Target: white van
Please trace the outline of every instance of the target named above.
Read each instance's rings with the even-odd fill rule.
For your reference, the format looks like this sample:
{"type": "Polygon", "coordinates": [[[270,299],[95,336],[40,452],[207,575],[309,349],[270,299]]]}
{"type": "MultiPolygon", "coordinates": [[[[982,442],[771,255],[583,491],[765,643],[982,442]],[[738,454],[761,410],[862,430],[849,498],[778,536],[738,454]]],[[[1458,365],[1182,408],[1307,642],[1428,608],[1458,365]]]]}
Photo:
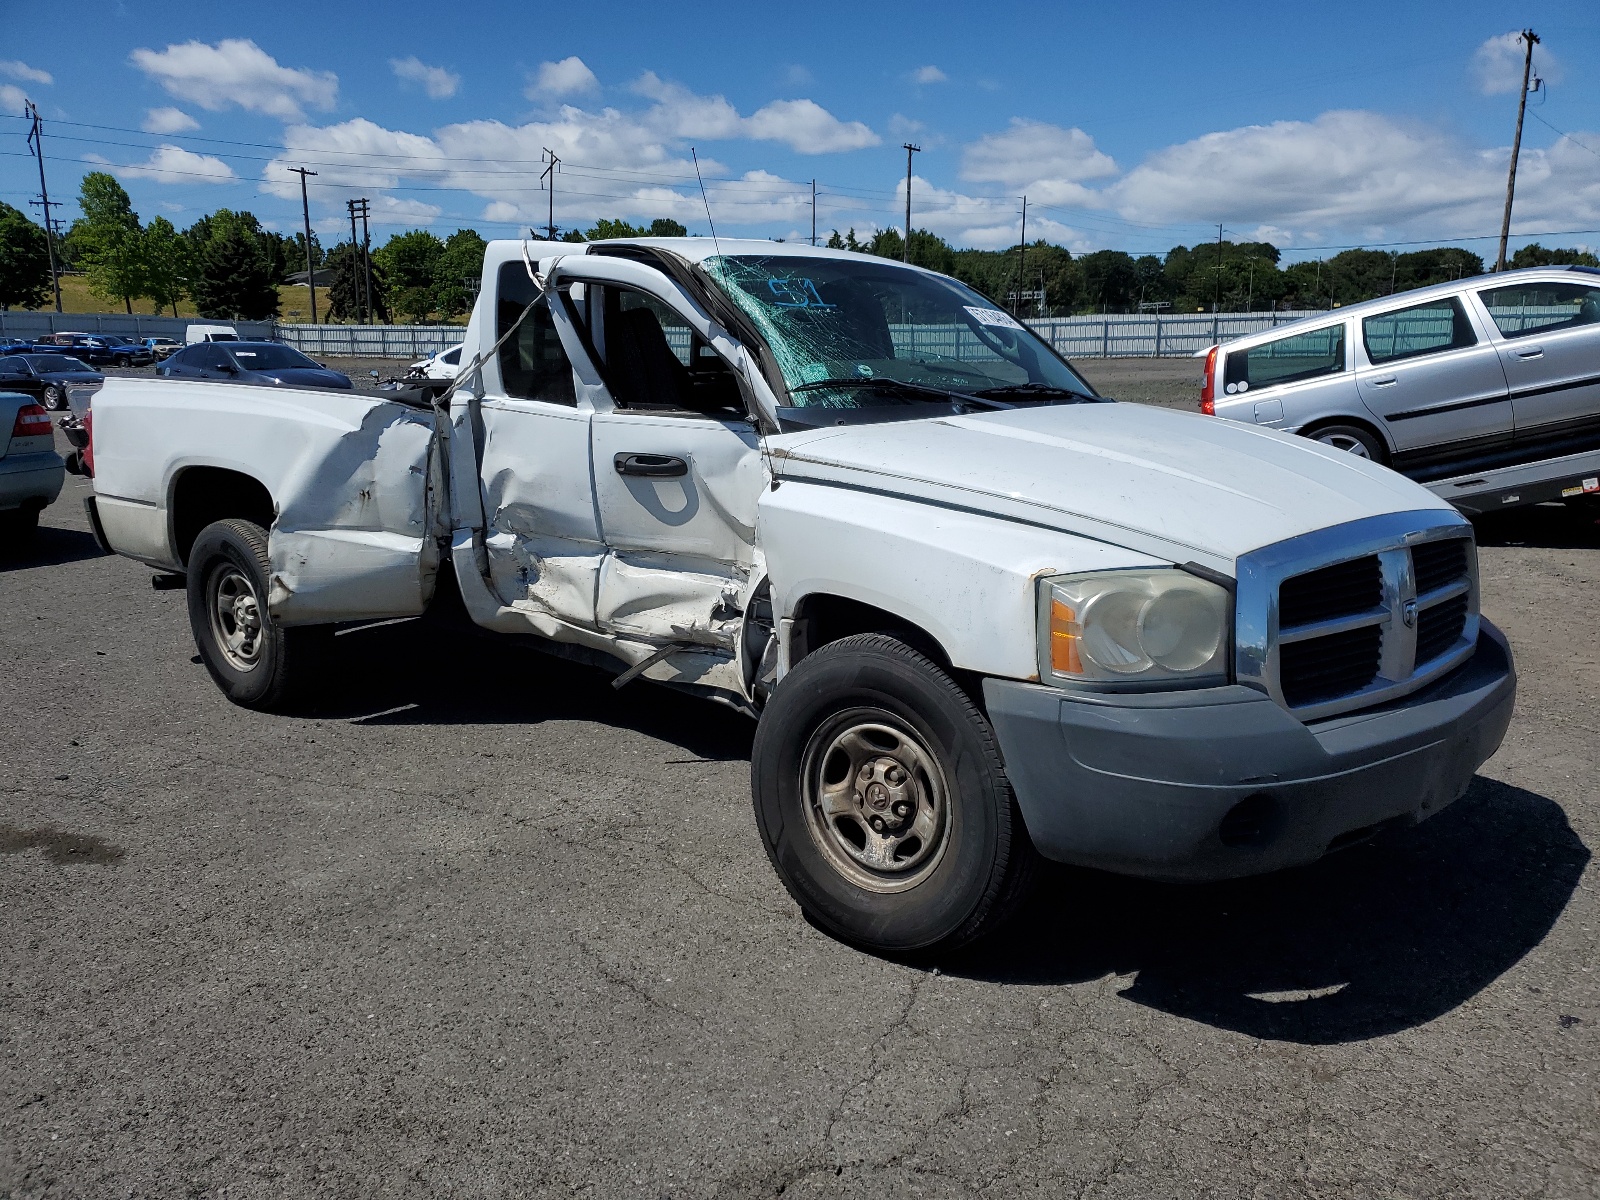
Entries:
{"type": "Polygon", "coordinates": [[[235,327],[227,325],[201,324],[189,324],[186,331],[186,343],[190,345],[203,342],[232,341],[241,340],[235,327]]]}

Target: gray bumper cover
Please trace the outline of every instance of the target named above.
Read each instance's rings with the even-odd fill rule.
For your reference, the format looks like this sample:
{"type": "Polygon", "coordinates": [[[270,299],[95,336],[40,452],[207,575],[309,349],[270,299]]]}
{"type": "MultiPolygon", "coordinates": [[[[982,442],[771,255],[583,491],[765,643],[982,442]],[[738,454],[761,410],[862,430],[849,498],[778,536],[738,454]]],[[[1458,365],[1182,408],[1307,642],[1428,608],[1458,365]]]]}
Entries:
{"type": "Polygon", "coordinates": [[[1497,750],[1512,715],[1516,683],[1509,645],[1498,630],[1484,621],[1476,653],[1463,666],[1427,689],[1382,707],[1305,725],[1259,691],[1237,685],[1205,690],[1136,694],[1077,694],[1035,684],[987,678],[984,694],[1024,819],[1037,848],[1050,859],[1160,879],[1205,880],[1252,875],[1314,860],[1378,827],[1413,823],[1436,813],[1462,795],[1478,766],[1497,750]]]}
{"type": "Polygon", "coordinates": [[[0,510],[29,505],[45,506],[54,501],[61,491],[65,476],[64,461],[54,450],[28,455],[15,454],[0,456],[0,510]]]}

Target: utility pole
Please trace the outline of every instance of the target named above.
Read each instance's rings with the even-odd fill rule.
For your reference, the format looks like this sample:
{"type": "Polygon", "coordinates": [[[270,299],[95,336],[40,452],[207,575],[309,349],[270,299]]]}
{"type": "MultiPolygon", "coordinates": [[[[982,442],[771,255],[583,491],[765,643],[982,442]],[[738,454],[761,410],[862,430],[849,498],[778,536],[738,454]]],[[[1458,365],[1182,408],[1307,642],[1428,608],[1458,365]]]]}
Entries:
{"type": "Polygon", "coordinates": [[[1026,219],[1027,199],[1023,194],[1021,213],[1021,230],[1019,240],[1019,260],[1017,289],[1019,293],[1016,308],[1020,316],[1021,302],[1020,292],[1025,288],[1026,219]]]}
{"type": "Polygon", "coordinates": [[[1497,259],[1494,270],[1498,272],[1506,270],[1506,253],[1512,213],[1515,180],[1531,70],[1532,47],[1541,41],[1533,29],[1524,29],[1520,35],[1525,44],[1525,60],[1514,140],[1511,155],[1505,205],[1497,259]]]}
{"type": "Polygon", "coordinates": [[[921,147],[906,142],[903,146],[907,153],[906,194],[905,239],[903,250],[903,261],[908,263],[911,231],[911,199],[912,177],[912,155],[921,151],[921,147]]]}
{"type": "Polygon", "coordinates": [[[368,230],[369,202],[366,198],[360,198],[358,210],[362,219],[363,257],[369,324],[376,324],[375,302],[372,281],[370,249],[370,235],[368,230]]]}
{"type": "Polygon", "coordinates": [[[62,313],[62,303],[58,265],[54,249],[53,227],[51,217],[51,204],[47,191],[42,143],[42,122],[35,103],[26,101],[26,115],[32,121],[27,143],[38,161],[40,184],[40,201],[43,211],[56,313],[62,313]]]}
{"type": "Polygon", "coordinates": [[[547,236],[549,240],[555,241],[557,232],[553,217],[554,209],[554,176],[560,170],[561,160],[553,151],[543,147],[542,161],[547,164],[541,176],[541,187],[546,186],[545,181],[548,180],[549,202],[547,236]]]}
{"type": "Polygon", "coordinates": [[[350,215],[351,233],[352,281],[356,299],[358,319],[363,317],[367,307],[367,303],[363,296],[361,265],[358,256],[360,252],[356,221],[358,201],[354,200],[347,200],[347,209],[350,215]]]}
{"type": "Polygon", "coordinates": [[[1213,342],[1217,342],[1219,323],[1222,260],[1223,224],[1219,222],[1217,244],[1218,260],[1215,266],[1216,274],[1216,288],[1213,309],[1213,342]]]}
{"type": "Polygon", "coordinates": [[[816,180],[814,178],[811,182],[811,232],[810,243],[814,248],[816,244],[816,203],[817,199],[816,180]]]}
{"type": "Polygon", "coordinates": [[[307,185],[306,180],[308,176],[317,176],[317,172],[301,167],[287,169],[301,176],[305,241],[308,281],[310,292],[310,313],[312,325],[318,324],[316,297],[315,272],[312,249],[312,236],[309,215],[307,185]]]}

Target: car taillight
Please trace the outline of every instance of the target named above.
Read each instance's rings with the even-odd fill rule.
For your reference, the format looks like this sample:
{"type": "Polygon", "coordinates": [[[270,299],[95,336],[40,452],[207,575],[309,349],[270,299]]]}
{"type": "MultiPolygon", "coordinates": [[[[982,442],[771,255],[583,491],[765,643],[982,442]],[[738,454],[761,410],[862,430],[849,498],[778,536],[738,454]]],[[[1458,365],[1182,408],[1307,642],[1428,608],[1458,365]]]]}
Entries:
{"type": "Polygon", "coordinates": [[[1206,415],[1215,415],[1215,372],[1219,346],[1213,345],[1207,353],[1200,400],[1200,412],[1206,415]]]}
{"type": "Polygon", "coordinates": [[[46,409],[36,404],[28,404],[18,410],[11,434],[12,438],[25,437],[52,436],[50,418],[46,409]]]}
{"type": "Polygon", "coordinates": [[[88,439],[82,454],[82,461],[84,473],[87,477],[94,478],[93,425],[93,419],[92,410],[86,412],[82,420],[83,426],[88,439]]]}

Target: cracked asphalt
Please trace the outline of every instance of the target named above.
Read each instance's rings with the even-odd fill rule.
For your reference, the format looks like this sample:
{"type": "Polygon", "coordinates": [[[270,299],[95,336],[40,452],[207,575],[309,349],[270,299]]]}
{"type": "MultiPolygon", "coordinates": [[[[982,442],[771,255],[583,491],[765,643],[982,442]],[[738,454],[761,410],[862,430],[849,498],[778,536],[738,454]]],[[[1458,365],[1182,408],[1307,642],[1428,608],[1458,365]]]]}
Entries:
{"type": "Polygon", "coordinates": [[[1458,804],[1427,824],[1293,873],[1187,889],[1057,870],[1003,938],[932,969],[879,960],[833,942],[801,919],[765,862],[748,803],[748,721],[648,684],[613,692],[604,676],[435,622],[404,623],[340,636],[334,675],[307,712],[266,717],[229,706],[195,660],[181,593],[152,591],[149,569],[95,552],[72,478],[32,553],[0,568],[0,1197],[1060,1197],[1591,1197],[1600,1192],[1600,915],[1591,849],[1599,837],[1600,527],[1559,510],[1536,510],[1483,527],[1484,611],[1507,630],[1518,655],[1522,694],[1507,742],[1458,804]]]}

